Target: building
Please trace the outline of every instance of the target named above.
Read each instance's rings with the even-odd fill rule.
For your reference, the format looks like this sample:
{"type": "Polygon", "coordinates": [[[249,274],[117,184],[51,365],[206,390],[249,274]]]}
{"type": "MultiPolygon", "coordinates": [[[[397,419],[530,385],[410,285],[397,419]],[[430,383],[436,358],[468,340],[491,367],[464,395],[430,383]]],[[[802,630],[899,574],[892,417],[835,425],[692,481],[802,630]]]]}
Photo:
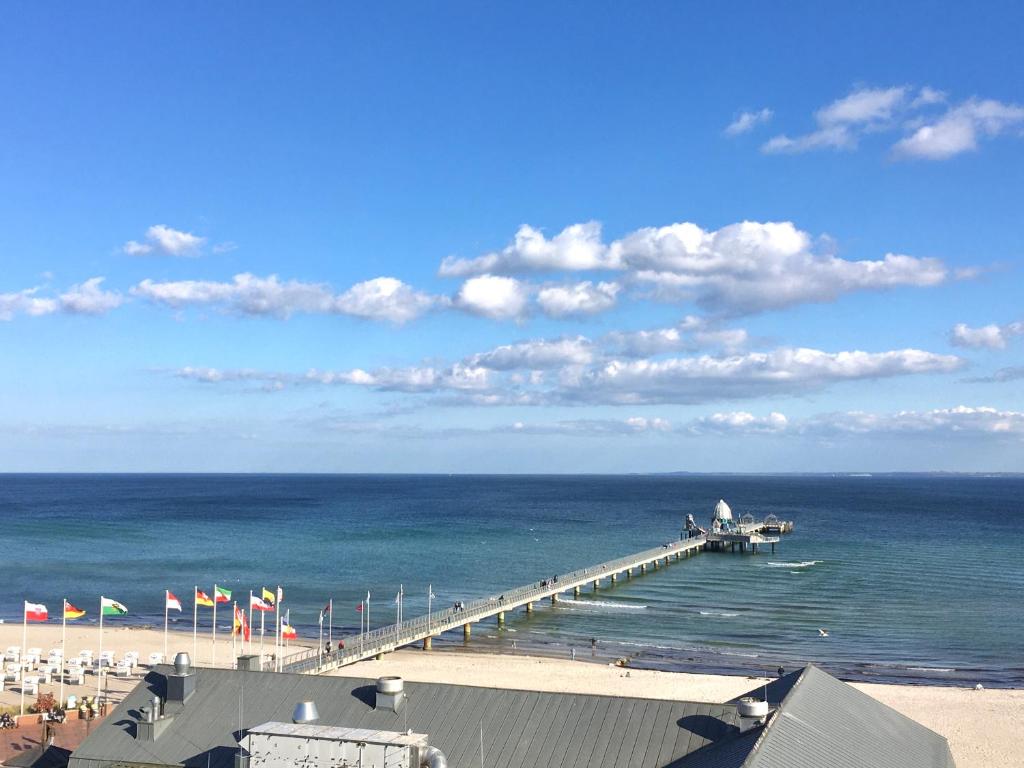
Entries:
{"type": "Polygon", "coordinates": [[[581,768],[610,765],[643,768],[790,768],[829,766],[860,768],[951,768],[954,764],[945,739],[812,665],[730,703],[718,704],[536,692],[408,682],[393,677],[375,680],[211,669],[191,669],[183,663],[151,672],[71,756],[70,768],[345,768],[392,768],[501,766],[505,768],[581,768]]]}

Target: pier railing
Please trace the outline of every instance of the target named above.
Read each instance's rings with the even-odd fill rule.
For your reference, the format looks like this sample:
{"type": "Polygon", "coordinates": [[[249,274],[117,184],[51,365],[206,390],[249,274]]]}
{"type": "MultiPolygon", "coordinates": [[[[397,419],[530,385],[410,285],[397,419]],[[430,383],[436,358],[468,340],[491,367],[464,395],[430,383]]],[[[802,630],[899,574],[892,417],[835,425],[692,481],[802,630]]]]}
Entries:
{"type": "Polygon", "coordinates": [[[505,591],[497,596],[464,602],[460,608],[450,607],[363,633],[345,635],[340,638],[340,649],[326,655],[321,648],[309,649],[281,659],[281,671],[300,672],[325,671],[372,657],[457,628],[611,576],[627,570],[701,548],[707,539],[703,535],[677,541],[593,566],[587,567],[505,591]]]}

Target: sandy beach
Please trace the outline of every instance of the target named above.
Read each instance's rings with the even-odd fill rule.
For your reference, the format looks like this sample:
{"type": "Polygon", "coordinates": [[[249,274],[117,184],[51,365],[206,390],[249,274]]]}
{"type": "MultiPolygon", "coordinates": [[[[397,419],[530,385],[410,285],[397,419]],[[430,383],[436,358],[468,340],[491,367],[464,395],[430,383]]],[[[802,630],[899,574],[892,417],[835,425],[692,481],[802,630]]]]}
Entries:
{"type": "MultiPolygon", "coordinates": [[[[386,656],[382,661],[364,661],[333,673],[344,676],[372,678],[383,675],[400,675],[410,680],[520,689],[715,702],[724,702],[756,687],[763,678],[707,675],[624,669],[607,664],[576,661],[521,655],[501,655],[440,650],[428,651],[409,649],[386,656]]],[[[1024,766],[1024,756],[1018,750],[1017,740],[1024,715],[1024,690],[972,689],[946,687],[856,684],[857,688],[947,737],[959,768],[985,768],[992,765],[1024,766]]],[[[103,646],[120,657],[127,651],[138,651],[143,661],[153,652],[164,652],[164,633],[158,629],[119,627],[104,629],[103,646]]],[[[86,648],[99,651],[99,631],[95,625],[68,625],[66,648],[69,657],[86,648]]],[[[60,644],[60,625],[30,625],[28,647],[41,647],[44,653],[60,644]]],[[[0,624],[0,649],[23,643],[21,624],[0,624]]],[[[109,677],[108,694],[115,703],[138,682],[138,677],[121,679],[109,677]]],[[[178,650],[192,651],[192,633],[170,632],[168,646],[171,656],[178,650]]],[[[231,638],[226,632],[217,636],[216,660],[223,667],[231,661],[231,638]]],[[[213,655],[210,635],[199,637],[194,662],[208,666],[213,655]]],[[[94,695],[96,678],[88,674],[84,686],[66,686],[65,694],[94,695]]],[[[0,705],[18,705],[19,692],[9,688],[0,694],[0,705]]],[[[301,640],[290,645],[290,652],[311,646],[311,642],[301,640]]],[[[273,650],[273,638],[267,636],[263,647],[268,656],[273,650]]],[[[41,689],[57,692],[56,682],[41,689]]],[[[258,652],[259,643],[257,638],[253,645],[258,652]]]]}

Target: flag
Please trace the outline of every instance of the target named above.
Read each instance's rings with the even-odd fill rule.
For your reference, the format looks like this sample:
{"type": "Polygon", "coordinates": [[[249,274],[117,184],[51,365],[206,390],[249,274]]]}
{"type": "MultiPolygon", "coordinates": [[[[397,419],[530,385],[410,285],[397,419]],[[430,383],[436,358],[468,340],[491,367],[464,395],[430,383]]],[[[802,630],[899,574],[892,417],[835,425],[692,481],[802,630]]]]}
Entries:
{"type": "Polygon", "coordinates": [[[273,610],[273,604],[266,601],[255,595],[251,595],[250,607],[252,610],[263,611],[269,611],[273,610]]]}
{"type": "Polygon", "coordinates": [[[215,601],[218,603],[227,603],[231,601],[232,591],[220,587],[215,587],[215,601]]]}
{"type": "Polygon", "coordinates": [[[394,601],[396,605],[401,603],[402,594],[401,590],[400,592],[396,594],[396,597],[394,601]]]}
{"type": "Polygon", "coordinates": [[[176,610],[180,612],[183,610],[179,599],[168,590],[166,590],[166,610],[176,610]]]}
{"type": "Polygon", "coordinates": [[[438,598],[437,597],[433,592],[432,589],[432,585],[428,587],[429,595],[429,599],[433,600],[438,598]]]}
{"type": "Polygon", "coordinates": [[[332,610],[332,604],[333,600],[329,600],[328,604],[321,610],[319,617],[319,623],[322,625],[326,616],[330,614],[332,610]]]}
{"type": "Polygon", "coordinates": [[[281,633],[282,638],[287,639],[297,639],[297,633],[295,629],[290,626],[289,617],[290,619],[290,609],[285,615],[282,622],[281,633]]]}
{"type": "Polygon", "coordinates": [[[195,591],[195,595],[194,599],[196,605],[208,607],[214,607],[214,602],[206,593],[197,588],[195,591]]]}
{"type": "Polygon", "coordinates": [[[278,585],[277,592],[277,604],[279,604],[284,601],[283,600],[283,589],[279,586],[278,585]]]}
{"type": "Polygon", "coordinates": [[[262,600],[270,606],[266,610],[272,610],[275,604],[275,594],[271,591],[264,587],[262,590],[262,600]]]}
{"type": "Polygon", "coordinates": [[[250,639],[250,633],[245,611],[235,606],[234,613],[232,635],[237,636],[241,635],[245,641],[250,639]]]}
{"type": "Polygon", "coordinates": [[[68,619],[72,620],[77,619],[85,615],[86,611],[77,608],[66,600],[64,600],[64,610],[63,608],[64,619],[68,619]]]}
{"type": "Polygon", "coordinates": [[[363,604],[361,602],[360,604],[356,606],[355,610],[358,612],[363,612],[364,608],[363,604]]]}
{"type": "Polygon", "coordinates": [[[44,604],[37,604],[26,602],[24,603],[25,621],[48,621],[48,610],[44,604]]]}
{"type": "Polygon", "coordinates": [[[105,616],[112,616],[125,615],[127,612],[127,608],[122,604],[115,600],[107,598],[101,597],[101,614],[105,616]]]}

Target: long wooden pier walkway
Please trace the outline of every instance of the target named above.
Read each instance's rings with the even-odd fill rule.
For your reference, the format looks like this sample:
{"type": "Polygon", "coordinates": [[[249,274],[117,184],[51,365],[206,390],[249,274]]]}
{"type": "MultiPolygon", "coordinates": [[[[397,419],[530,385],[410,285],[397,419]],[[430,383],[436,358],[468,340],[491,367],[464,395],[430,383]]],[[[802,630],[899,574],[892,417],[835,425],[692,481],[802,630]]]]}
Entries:
{"type": "Polygon", "coordinates": [[[342,636],[343,649],[326,656],[319,647],[282,658],[282,672],[320,673],[420,642],[428,649],[434,636],[462,627],[466,640],[470,637],[473,624],[495,616],[499,626],[504,624],[506,613],[521,608],[530,614],[536,602],[546,599],[557,602],[563,593],[571,592],[578,597],[583,587],[590,585],[597,590],[605,579],[615,583],[620,577],[630,578],[637,569],[641,573],[667,565],[671,561],[685,558],[701,550],[707,541],[707,536],[695,536],[604,563],[506,591],[497,598],[483,599],[464,603],[461,609],[450,608],[372,630],[366,633],[342,636]]]}

